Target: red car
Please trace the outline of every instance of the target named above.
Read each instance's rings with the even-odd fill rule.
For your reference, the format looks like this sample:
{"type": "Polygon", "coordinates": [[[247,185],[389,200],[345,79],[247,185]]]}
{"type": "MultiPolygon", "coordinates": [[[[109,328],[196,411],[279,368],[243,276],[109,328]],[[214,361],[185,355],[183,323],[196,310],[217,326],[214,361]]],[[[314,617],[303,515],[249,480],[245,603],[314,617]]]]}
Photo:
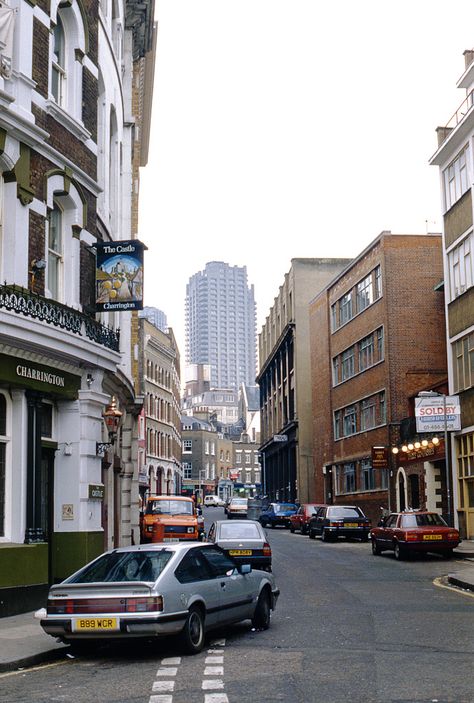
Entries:
{"type": "Polygon", "coordinates": [[[389,550],[394,551],[395,558],[399,560],[411,553],[438,553],[449,559],[453,554],[453,550],[460,542],[459,531],[455,528],[449,527],[438,513],[425,511],[407,511],[391,514],[385,519],[382,525],[372,528],[371,533],[372,549],[373,555],[379,555],[382,551],[389,550]]]}
{"type": "Polygon", "coordinates": [[[290,532],[293,533],[298,530],[305,536],[308,532],[308,525],[311,518],[317,511],[319,507],[323,507],[325,504],[302,503],[296,514],[289,517],[290,527],[290,532]]]}

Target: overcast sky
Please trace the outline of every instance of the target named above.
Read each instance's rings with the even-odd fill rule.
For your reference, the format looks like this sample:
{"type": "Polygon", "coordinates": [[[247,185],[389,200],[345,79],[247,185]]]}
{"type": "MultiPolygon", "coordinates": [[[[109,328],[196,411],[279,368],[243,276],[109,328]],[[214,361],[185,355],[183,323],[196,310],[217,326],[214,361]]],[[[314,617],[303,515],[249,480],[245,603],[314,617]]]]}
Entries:
{"type": "Polygon", "coordinates": [[[439,172],[427,162],[436,149],[436,126],[446,124],[466,95],[455,85],[464,70],[463,51],[474,47],[474,2],[470,0],[329,0],[156,0],[159,27],[149,162],[141,173],[139,238],[149,246],[145,258],[145,304],[162,308],[175,332],[184,361],[184,300],[187,279],[213,259],[247,267],[249,280],[255,287],[259,331],[294,257],[352,257],[360,253],[383,229],[402,234],[441,231],[439,172]]]}

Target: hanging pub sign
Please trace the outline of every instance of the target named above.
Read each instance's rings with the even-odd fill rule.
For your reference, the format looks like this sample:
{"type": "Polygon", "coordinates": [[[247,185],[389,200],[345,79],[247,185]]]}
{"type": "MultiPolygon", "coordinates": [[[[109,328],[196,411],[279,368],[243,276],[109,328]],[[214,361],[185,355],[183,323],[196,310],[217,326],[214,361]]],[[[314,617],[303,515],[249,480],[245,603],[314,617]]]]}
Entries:
{"type": "Polygon", "coordinates": [[[371,456],[372,466],[375,470],[375,468],[384,469],[388,468],[388,448],[384,446],[372,446],[371,451],[371,456]]]}
{"type": "Polygon", "coordinates": [[[146,247],[143,243],[137,240],[130,241],[98,242],[94,244],[96,251],[96,312],[128,310],[141,310],[143,306],[143,253],[146,247]]]}

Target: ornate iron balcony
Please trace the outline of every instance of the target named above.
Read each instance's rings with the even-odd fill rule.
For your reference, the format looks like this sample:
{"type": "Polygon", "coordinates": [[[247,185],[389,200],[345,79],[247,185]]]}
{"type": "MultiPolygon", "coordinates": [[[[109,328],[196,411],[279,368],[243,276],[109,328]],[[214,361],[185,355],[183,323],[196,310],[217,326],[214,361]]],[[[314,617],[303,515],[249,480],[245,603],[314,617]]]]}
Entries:
{"type": "Polygon", "coordinates": [[[60,303],[54,300],[45,298],[18,286],[5,284],[0,286],[0,309],[2,308],[29,317],[34,318],[81,336],[85,335],[91,340],[114,351],[119,351],[120,331],[115,331],[83,313],[60,303]]]}

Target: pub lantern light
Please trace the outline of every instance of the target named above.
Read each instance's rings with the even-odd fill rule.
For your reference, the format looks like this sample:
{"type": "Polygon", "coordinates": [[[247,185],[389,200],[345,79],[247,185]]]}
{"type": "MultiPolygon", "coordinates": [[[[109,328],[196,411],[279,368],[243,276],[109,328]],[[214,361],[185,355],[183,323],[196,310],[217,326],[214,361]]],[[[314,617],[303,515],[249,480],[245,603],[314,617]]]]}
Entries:
{"type": "Polygon", "coordinates": [[[421,443],[422,447],[427,447],[429,443],[428,440],[424,439],[423,439],[421,443]]]}
{"type": "Polygon", "coordinates": [[[432,438],[432,442],[434,445],[438,445],[440,441],[438,437],[437,438],[436,436],[432,438]]]}
{"type": "Polygon", "coordinates": [[[408,447],[407,445],[403,445],[401,448],[402,451],[406,453],[407,451],[408,453],[408,447]]]}
{"type": "Polygon", "coordinates": [[[396,455],[397,453],[398,455],[399,451],[398,447],[393,447],[392,449],[392,453],[396,455]]]}
{"type": "Polygon", "coordinates": [[[417,440],[414,444],[414,448],[418,450],[419,448],[420,450],[421,445],[422,444],[418,441],[417,440]]]}
{"type": "Polygon", "coordinates": [[[116,401],[115,397],[112,397],[111,403],[107,406],[103,414],[104,419],[108,432],[109,438],[112,444],[113,444],[118,431],[118,430],[123,413],[117,408],[116,401]]]}

